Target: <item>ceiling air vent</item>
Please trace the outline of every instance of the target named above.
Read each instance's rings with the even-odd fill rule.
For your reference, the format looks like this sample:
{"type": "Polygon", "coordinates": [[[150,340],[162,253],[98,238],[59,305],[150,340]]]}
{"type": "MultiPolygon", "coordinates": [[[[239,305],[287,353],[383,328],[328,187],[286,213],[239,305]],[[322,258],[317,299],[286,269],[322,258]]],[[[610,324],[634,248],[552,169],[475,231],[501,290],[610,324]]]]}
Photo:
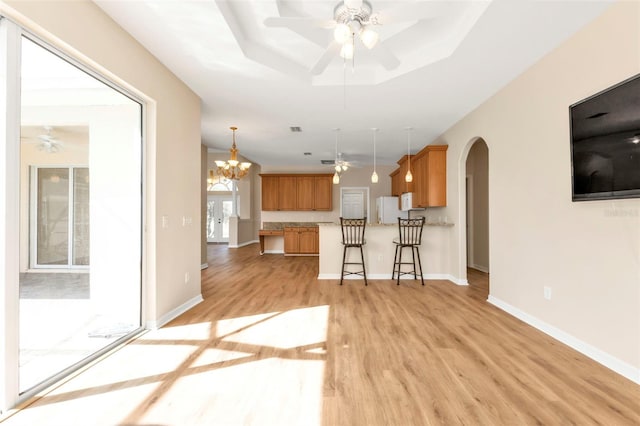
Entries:
{"type": "Polygon", "coordinates": [[[326,165],[333,165],[335,164],[335,160],[321,160],[321,164],[326,165]]]}
{"type": "Polygon", "coordinates": [[[290,129],[291,132],[302,132],[302,130],[300,126],[291,126],[290,129]]]}

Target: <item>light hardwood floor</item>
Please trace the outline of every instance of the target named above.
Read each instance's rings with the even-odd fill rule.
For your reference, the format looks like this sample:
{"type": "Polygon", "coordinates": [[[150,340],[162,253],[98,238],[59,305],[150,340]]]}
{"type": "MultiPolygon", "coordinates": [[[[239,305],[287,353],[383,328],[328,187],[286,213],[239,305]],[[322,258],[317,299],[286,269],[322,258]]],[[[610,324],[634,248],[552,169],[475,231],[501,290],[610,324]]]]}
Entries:
{"type": "Polygon", "coordinates": [[[160,330],[149,332],[62,385],[11,418],[4,425],[399,425],[592,425],[640,425],[640,387],[487,303],[488,275],[469,270],[470,287],[460,287],[446,281],[427,281],[423,288],[418,281],[404,280],[399,287],[392,280],[370,280],[368,288],[359,280],[349,280],[339,287],[336,280],[317,281],[317,257],[258,256],[258,245],[229,250],[224,246],[210,245],[210,267],[202,273],[204,302],[160,330]]]}

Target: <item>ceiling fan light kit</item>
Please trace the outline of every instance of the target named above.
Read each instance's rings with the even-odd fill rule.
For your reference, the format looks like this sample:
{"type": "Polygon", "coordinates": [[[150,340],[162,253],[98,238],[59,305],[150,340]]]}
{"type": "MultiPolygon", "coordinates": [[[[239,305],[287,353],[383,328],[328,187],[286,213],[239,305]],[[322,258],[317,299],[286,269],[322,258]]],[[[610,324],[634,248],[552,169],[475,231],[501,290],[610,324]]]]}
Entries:
{"type": "Polygon", "coordinates": [[[353,59],[355,36],[357,35],[365,46],[371,50],[377,43],[379,39],[378,33],[372,30],[370,26],[378,24],[377,20],[372,14],[372,5],[367,1],[346,0],[337,4],[334,10],[334,17],[336,24],[334,31],[334,38],[336,42],[342,45],[340,52],[340,56],[345,59],[353,59]]]}

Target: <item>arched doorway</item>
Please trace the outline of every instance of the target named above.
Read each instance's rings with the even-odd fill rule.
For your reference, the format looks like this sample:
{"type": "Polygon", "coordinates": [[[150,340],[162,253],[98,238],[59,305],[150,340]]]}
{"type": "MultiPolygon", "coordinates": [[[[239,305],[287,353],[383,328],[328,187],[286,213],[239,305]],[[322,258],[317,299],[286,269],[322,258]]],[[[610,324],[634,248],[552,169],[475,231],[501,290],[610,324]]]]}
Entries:
{"type": "Polygon", "coordinates": [[[478,137],[470,140],[464,151],[461,171],[464,175],[461,194],[461,206],[464,206],[463,215],[465,222],[463,234],[464,243],[461,247],[465,255],[460,257],[466,259],[463,266],[466,270],[469,286],[476,287],[485,299],[489,292],[490,251],[489,244],[489,149],[484,139],[478,137]]]}

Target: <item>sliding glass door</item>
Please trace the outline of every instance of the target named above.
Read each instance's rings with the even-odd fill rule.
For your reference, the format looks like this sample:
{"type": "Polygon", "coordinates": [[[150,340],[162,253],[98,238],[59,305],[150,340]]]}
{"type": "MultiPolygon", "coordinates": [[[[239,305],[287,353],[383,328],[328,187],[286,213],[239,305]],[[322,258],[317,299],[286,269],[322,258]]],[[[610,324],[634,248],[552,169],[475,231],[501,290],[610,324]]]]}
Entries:
{"type": "Polygon", "coordinates": [[[0,359],[0,410],[30,395],[131,336],[141,329],[142,247],[142,128],[143,106],[134,97],[78,65],[6,20],[0,17],[0,151],[0,270],[3,279],[0,295],[0,326],[1,330],[0,359]]]}
{"type": "Polygon", "coordinates": [[[30,235],[32,236],[30,257],[32,269],[43,268],[87,268],[90,264],[90,231],[90,218],[89,209],[90,205],[89,176],[88,167],[37,167],[32,167],[31,180],[32,203],[30,207],[31,223],[30,235]]]}

